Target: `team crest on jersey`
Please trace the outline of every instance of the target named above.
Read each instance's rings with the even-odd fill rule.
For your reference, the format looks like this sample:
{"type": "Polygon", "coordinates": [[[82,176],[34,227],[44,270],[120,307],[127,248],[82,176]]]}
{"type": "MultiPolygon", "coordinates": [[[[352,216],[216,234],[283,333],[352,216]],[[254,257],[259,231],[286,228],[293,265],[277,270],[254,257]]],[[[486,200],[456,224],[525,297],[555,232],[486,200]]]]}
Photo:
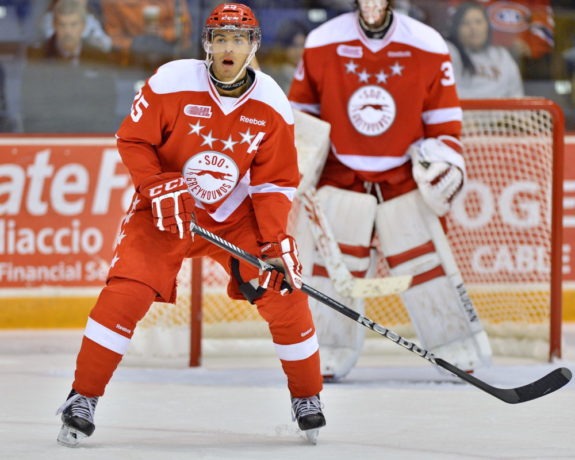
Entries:
{"type": "Polygon", "coordinates": [[[519,33],[528,29],[529,26],[528,19],[530,15],[530,11],[526,6],[518,4],[513,4],[506,1],[501,2],[497,2],[489,6],[488,11],[490,21],[494,29],[509,33],[519,33]]]}
{"type": "Polygon", "coordinates": [[[362,134],[368,136],[377,136],[387,131],[394,121],[396,116],[396,106],[393,97],[384,89],[378,86],[372,85],[368,85],[360,88],[353,93],[348,102],[347,110],[349,119],[356,130],[362,134]]]}
{"type": "Polygon", "coordinates": [[[206,106],[191,104],[187,104],[184,108],[184,114],[188,116],[206,118],[211,118],[212,114],[212,110],[211,106],[206,106]]]}
{"type": "Polygon", "coordinates": [[[226,197],[234,188],[238,181],[239,169],[235,162],[228,156],[216,151],[205,151],[195,155],[186,161],[183,170],[183,175],[190,193],[198,201],[206,203],[214,203],[226,197]]]}

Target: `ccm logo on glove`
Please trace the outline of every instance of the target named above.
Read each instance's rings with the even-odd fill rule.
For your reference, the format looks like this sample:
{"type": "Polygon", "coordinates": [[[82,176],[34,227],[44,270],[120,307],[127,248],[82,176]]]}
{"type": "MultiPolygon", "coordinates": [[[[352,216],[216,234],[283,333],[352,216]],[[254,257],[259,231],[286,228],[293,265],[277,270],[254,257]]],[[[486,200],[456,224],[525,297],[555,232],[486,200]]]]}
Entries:
{"type": "Polygon", "coordinates": [[[185,178],[182,177],[154,186],[148,189],[150,199],[160,195],[177,189],[181,189],[182,187],[186,188],[186,184],[184,179],[185,178]]]}
{"type": "Polygon", "coordinates": [[[185,233],[189,233],[189,229],[194,209],[194,201],[187,189],[186,183],[183,177],[178,173],[162,173],[145,179],[140,186],[140,193],[145,197],[151,200],[151,208],[155,224],[158,229],[162,231],[168,231],[172,233],[178,233],[179,237],[183,238],[185,233]]]}

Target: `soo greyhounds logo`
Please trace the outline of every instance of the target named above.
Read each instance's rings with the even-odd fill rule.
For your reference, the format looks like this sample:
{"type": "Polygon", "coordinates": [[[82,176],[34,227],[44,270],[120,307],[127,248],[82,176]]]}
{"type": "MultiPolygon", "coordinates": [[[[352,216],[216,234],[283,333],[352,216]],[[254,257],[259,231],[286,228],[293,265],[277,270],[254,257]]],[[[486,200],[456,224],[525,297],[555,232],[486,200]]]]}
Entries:
{"type": "Polygon", "coordinates": [[[233,189],[238,182],[239,170],[235,162],[228,156],[216,151],[207,151],[195,155],[186,161],[183,169],[183,173],[189,192],[196,200],[206,203],[214,203],[226,197],[233,189]]]}
{"type": "Polygon", "coordinates": [[[395,103],[391,95],[384,89],[378,86],[372,85],[368,85],[360,88],[349,98],[347,109],[349,119],[356,130],[362,134],[368,136],[376,136],[386,131],[392,124],[395,119],[396,113],[396,108],[395,103]]]}

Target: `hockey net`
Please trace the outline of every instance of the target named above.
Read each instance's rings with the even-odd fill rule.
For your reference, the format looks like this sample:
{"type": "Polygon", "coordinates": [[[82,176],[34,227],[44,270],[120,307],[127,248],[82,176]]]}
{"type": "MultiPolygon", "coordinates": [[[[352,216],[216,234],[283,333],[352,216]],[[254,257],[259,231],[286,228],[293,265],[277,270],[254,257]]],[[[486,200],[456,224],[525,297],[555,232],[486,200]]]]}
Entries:
{"type": "MultiPolygon", "coordinates": [[[[495,354],[532,357],[544,360],[561,355],[561,204],[563,168],[563,120],[561,111],[553,102],[543,99],[461,101],[464,111],[463,143],[468,175],[466,187],[457,199],[447,219],[448,238],[471,297],[489,336],[495,354]]],[[[226,295],[227,273],[212,260],[204,259],[200,264],[196,262],[192,273],[190,260],[185,262],[178,278],[179,292],[177,305],[154,304],[138,327],[129,352],[132,356],[156,356],[177,358],[193,365],[200,365],[202,345],[211,347],[217,340],[202,341],[202,337],[209,339],[235,339],[234,345],[226,347],[227,351],[243,349],[241,344],[269,336],[266,323],[259,317],[255,307],[246,302],[230,300],[226,295]]],[[[406,337],[415,337],[408,315],[398,296],[367,299],[366,316],[406,337]]],[[[387,272],[383,259],[377,261],[377,277],[386,276],[387,272]]],[[[258,348],[246,346],[252,352],[258,348]]]]}

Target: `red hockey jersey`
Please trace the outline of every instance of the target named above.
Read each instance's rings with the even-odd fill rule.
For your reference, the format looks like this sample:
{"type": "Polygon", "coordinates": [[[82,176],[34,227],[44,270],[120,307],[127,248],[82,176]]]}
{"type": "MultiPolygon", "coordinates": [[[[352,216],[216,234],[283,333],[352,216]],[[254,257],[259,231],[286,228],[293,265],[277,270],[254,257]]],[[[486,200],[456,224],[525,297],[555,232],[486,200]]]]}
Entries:
{"type": "Polygon", "coordinates": [[[389,171],[406,164],[409,160],[407,148],[420,139],[432,137],[439,138],[460,152],[459,138],[461,129],[462,113],[456,93],[453,69],[446,43],[435,30],[402,14],[395,14],[385,38],[375,40],[367,38],[359,26],[356,12],[351,12],[332,19],[310,33],[306,41],[303,58],[296,72],[289,94],[292,106],[318,116],[331,124],[331,153],[327,163],[337,161],[356,173],[363,181],[381,182],[389,178],[389,171]]]}
{"type": "Polygon", "coordinates": [[[233,225],[249,213],[255,212],[260,232],[258,239],[263,242],[276,241],[279,233],[285,232],[292,199],[299,181],[299,175],[294,139],[293,115],[290,105],[280,87],[267,75],[257,71],[253,85],[239,98],[222,97],[218,94],[209,77],[203,61],[189,59],[174,61],[160,67],[136,96],[130,114],[122,123],[117,134],[119,152],[137,188],[144,178],[163,172],[181,172],[195,201],[198,223],[215,231],[233,225]]]}

